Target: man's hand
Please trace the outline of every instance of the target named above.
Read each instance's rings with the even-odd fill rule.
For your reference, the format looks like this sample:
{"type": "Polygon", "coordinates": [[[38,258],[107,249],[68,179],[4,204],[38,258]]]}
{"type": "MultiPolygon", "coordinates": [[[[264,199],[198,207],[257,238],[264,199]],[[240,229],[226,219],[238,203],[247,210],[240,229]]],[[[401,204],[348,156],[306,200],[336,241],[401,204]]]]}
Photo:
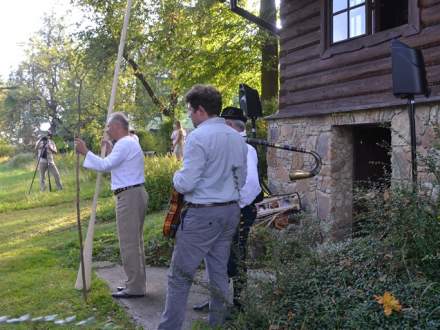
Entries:
{"type": "Polygon", "coordinates": [[[89,150],[88,149],[85,143],[82,139],[78,138],[75,138],[75,149],[78,154],[86,155],[89,150]]]}

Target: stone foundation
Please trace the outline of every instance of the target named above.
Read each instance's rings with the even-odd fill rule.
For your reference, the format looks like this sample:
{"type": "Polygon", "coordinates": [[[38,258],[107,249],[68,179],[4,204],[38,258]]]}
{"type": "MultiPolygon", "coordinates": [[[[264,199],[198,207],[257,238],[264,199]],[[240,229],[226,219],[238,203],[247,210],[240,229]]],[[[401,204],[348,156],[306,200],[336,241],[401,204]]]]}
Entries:
{"type": "MultiPolygon", "coordinates": [[[[294,169],[310,168],[312,160],[310,156],[287,151],[269,148],[267,156],[268,166],[269,187],[274,194],[299,191],[305,208],[314,214],[321,220],[323,232],[328,240],[337,240],[351,235],[352,212],[353,166],[353,138],[352,134],[354,125],[372,124],[379,125],[389,124],[391,132],[391,175],[393,184],[406,183],[411,180],[411,155],[408,113],[407,107],[397,109],[381,109],[347,113],[340,113],[322,116],[269,120],[268,141],[287,144],[318,152],[322,158],[322,168],[320,174],[313,178],[293,182],[289,181],[289,172],[294,169]]],[[[421,155],[426,155],[436,137],[434,127],[439,124],[440,109],[438,105],[420,106],[416,105],[416,120],[417,152],[421,155]]],[[[432,188],[432,180],[427,173],[426,167],[419,160],[418,165],[418,177],[420,185],[428,189],[432,188]]]]}

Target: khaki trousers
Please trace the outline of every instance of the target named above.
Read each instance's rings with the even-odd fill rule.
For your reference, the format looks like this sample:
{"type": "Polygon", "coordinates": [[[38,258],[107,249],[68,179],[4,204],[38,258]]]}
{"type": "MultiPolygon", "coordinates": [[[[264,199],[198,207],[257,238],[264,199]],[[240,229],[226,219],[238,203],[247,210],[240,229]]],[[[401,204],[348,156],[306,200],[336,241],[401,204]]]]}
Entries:
{"type": "Polygon", "coordinates": [[[130,294],[142,295],[146,294],[146,284],[145,261],[143,231],[144,220],[148,202],[148,196],[143,185],[142,186],[123,191],[115,196],[116,204],[116,215],[118,235],[120,247],[120,253],[124,270],[127,277],[126,286],[126,292],[130,294]]]}
{"type": "Polygon", "coordinates": [[[59,172],[54,162],[49,162],[45,159],[40,159],[39,167],[40,179],[40,188],[41,192],[46,190],[46,186],[45,181],[46,171],[48,170],[50,174],[55,180],[56,185],[58,190],[62,190],[62,186],[59,172]]]}

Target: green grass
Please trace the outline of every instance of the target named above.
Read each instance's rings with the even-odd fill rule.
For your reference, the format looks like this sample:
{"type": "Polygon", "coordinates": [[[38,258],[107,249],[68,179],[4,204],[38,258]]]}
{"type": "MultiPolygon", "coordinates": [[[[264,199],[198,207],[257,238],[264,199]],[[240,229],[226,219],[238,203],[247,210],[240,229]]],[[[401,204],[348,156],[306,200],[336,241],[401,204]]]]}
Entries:
{"type": "MultiPolygon", "coordinates": [[[[60,172],[61,178],[64,188],[62,191],[55,191],[55,183],[51,182],[54,190],[51,193],[39,191],[39,176],[37,171],[32,187],[31,193],[28,194],[35,169],[36,164],[27,162],[19,166],[14,166],[4,161],[0,166],[0,213],[16,210],[30,209],[35,207],[56,205],[60,203],[71,202],[73,203],[76,197],[74,161],[73,155],[66,155],[56,157],[56,162],[60,172]]],[[[95,187],[95,179],[96,175],[91,171],[81,170],[80,178],[81,196],[85,199],[91,199],[94,193],[95,187]]],[[[101,196],[110,196],[111,192],[109,187],[108,180],[104,180],[102,188],[101,196]]],[[[47,179],[46,184],[48,185],[47,179]]]]}
{"type": "MultiPolygon", "coordinates": [[[[80,321],[92,316],[96,320],[85,328],[90,329],[136,329],[123,309],[111,298],[109,289],[103,281],[94,276],[87,303],[85,303],[80,292],[74,289],[79,260],[78,236],[76,225],[74,170],[72,164],[73,156],[66,159],[59,159],[58,163],[65,189],[60,192],[38,192],[38,175],[34,184],[33,192],[28,197],[27,193],[34,169],[34,164],[28,163],[18,168],[9,166],[5,160],[0,164],[0,275],[0,316],[19,317],[25,314],[30,314],[34,317],[58,314],[58,318],[65,318],[75,314],[80,321]]],[[[109,211],[115,206],[110,196],[107,179],[103,185],[103,196],[99,202],[94,248],[94,260],[107,260],[119,262],[119,252],[113,213],[109,211]]],[[[161,254],[160,250],[149,248],[150,242],[162,242],[158,245],[165,250],[164,255],[169,256],[169,242],[159,238],[162,224],[163,211],[147,215],[145,225],[145,241],[148,255],[161,254]]],[[[90,199],[94,191],[94,175],[82,170],[81,197],[81,214],[84,237],[89,216],[91,203],[90,199]]],[[[0,324],[0,329],[50,329],[60,327],[49,322],[27,322],[15,325],[0,324]]],[[[166,263],[169,257],[165,257],[159,263],[166,263]]]]}

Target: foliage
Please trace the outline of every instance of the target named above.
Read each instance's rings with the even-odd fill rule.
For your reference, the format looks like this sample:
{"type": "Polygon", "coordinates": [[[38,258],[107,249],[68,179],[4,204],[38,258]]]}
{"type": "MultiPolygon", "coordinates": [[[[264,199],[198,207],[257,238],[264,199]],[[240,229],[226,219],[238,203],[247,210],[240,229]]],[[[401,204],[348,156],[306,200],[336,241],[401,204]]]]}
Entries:
{"type": "Polygon", "coordinates": [[[31,161],[35,160],[35,154],[33,153],[19,153],[11,158],[7,161],[6,166],[10,168],[20,168],[29,166],[31,161]]]}
{"type": "Polygon", "coordinates": [[[157,211],[162,209],[167,205],[172,188],[172,177],[175,171],[180,168],[180,163],[174,156],[164,156],[162,157],[147,157],[145,160],[145,186],[149,196],[149,200],[148,207],[150,211],[157,211]]]}
{"type": "Polygon", "coordinates": [[[268,267],[273,275],[263,280],[258,280],[247,292],[245,297],[246,301],[244,312],[235,319],[234,328],[267,329],[271,326],[278,326],[282,329],[298,328],[319,329],[347,328],[360,329],[383,328],[437,328],[440,324],[440,315],[437,307],[440,302],[440,283],[431,280],[412,269],[413,277],[408,276],[399,257],[389,252],[389,246],[376,238],[359,238],[336,244],[328,244],[317,250],[296,237],[289,237],[275,242],[277,252],[268,267]],[[374,300],[375,295],[382,295],[388,290],[403,304],[401,312],[386,316],[382,307],[374,300]]]}
{"type": "Polygon", "coordinates": [[[147,151],[156,151],[155,149],[157,145],[157,142],[154,135],[151,132],[142,130],[138,130],[137,132],[136,130],[136,135],[138,136],[140,145],[141,145],[142,150],[147,151]]]}
{"type": "Polygon", "coordinates": [[[8,157],[12,156],[15,152],[16,148],[6,141],[2,139],[0,139],[0,157],[8,157]]]}
{"type": "Polygon", "coordinates": [[[270,275],[254,281],[243,298],[246,302],[243,313],[239,314],[231,324],[232,328],[267,329],[271,326],[276,329],[289,329],[293,328],[322,329],[344,328],[357,329],[388,328],[396,329],[404,328],[435,329],[440,327],[440,233],[439,204],[421,191],[417,194],[405,188],[396,185],[385,196],[382,187],[363,200],[363,211],[357,220],[362,234],[358,237],[341,242],[318,244],[320,235],[319,222],[310,218],[303,219],[300,226],[291,226],[284,232],[268,232],[272,237],[270,248],[271,259],[263,259],[270,275]]]}
{"type": "MultiPolygon", "coordinates": [[[[260,52],[260,42],[262,37],[257,33],[257,28],[230,11],[227,5],[218,1],[201,1],[153,0],[148,2],[140,1],[134,3],[131,14],[126,57],[134,61],[138,67],[129,66],[133,75],[142,74],[160,101],[169,110],[172,117],[179,108],[178,100],[194,83],[210,83],[216,85],[222,92],[225,98],[225,103],[229,102],[237,95],[238,85],[243,82],[259,88],[260,52]]],[[[82,40],[88,44],[90,54],[97,54],[99,63],[107,63],[114,55],[120,33],[120,28],[126,2],[122,1],[113,1],[77,0],[73,3],[88,9],[96,23],[95,27],[81,33],[82,40]]],[[[161,111],[155,103],[151,101],[149,93],[146,89],[137,90],[136,101],[139,106],[133,113],[137,121],[141,119],[140,112],[144,118],[146,108],[150,117],[161,111]]]]}

